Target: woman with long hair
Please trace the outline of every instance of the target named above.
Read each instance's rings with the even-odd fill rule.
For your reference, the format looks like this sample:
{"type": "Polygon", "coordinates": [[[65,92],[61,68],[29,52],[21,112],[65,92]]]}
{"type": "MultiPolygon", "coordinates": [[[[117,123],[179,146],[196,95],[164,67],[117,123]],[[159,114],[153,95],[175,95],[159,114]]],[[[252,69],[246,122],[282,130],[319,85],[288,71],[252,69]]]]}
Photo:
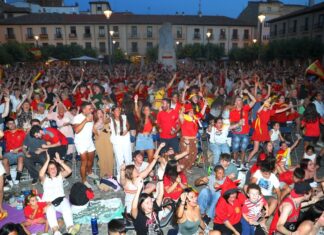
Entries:
{"type": "Polygon", "coordinates": [[[142,152],[146,151],[148,159],[148,162],[152,162],[153,158],[154,150],[154,146],[153,135],[151,134],[154,126],[155,125],[155,121],[152,114],[150,104],[146,103],[143,104],[140,110],[139,111],[138,100],[138,95],[135,95],[134,99],[135,105],[135,113],[138,120],[138,132],[136,140],[135,149],[142,152]]]}
{"type": "Polygon", "coordinates": [[[98,163],[100,171],[100,177],[112,177],[113,175],[114,160],[113,151],[113,147],[111,142],[110,139],[111,134],[110,133],[109,123],[110,119],[109,118],[108,119],[106,114],[103,110],[99,109],[94,114],[94,122],[95,122],[94,126],[93,131],[95,135],[95,140],[94,142],[96,147],[96,151],[98,155],[99,161],[98,163]]]}
{"type": "Polygon", "coordinates": [[[63,215],[64,222],[66,226],[68,233],[75,234],[79,231],[81,225],[74,225],[73,221],[72,212],[70,204],[68,200],[65,196],[63,184],[63,179],[70,175],[72,171],[70,167],[65,164],[63,160],[61,160],[59,155],[57,152],[54,160],[50,160],[50,157],[47,152],[47,159],[40,171],[39,174],[40,179],[43,186],[43,192],[42,201],[52,204],[46,209],[46,215],[48,222],[49,226],[54,234],[55,235],[61,235],[56,215],[56,211],[61,212],[63,215]]]}
{"type": "Polygon", "coordinates": [[[301,127],[304,128],[303,134],[304,134],[304,147],[305,151],[309,144],[311,143],[314,147],[319,139],[321,133],[320,128],[320,124],[324,125],[324,120],[318,113],[316,109],[316,107],[314,103],[310,103],[306,108],[302,118],[301,127]]]}
{"type": "Polygon", "coordinates": [[[129,129],[128,131],[129,126],[125,115],[121,113],[121,108],[117,107],[113,107],[112,110],[112,116],[110,122],[111,135],[110,139],[113,146],[113,149],[116,163],[117,175],[117,179],[119,182],[120,178],[120,173],[118,169],[120,169],[122,164],[125,163],[126,165],[131,164],[132,158],[132,154],[130,136],[129,129]]]}

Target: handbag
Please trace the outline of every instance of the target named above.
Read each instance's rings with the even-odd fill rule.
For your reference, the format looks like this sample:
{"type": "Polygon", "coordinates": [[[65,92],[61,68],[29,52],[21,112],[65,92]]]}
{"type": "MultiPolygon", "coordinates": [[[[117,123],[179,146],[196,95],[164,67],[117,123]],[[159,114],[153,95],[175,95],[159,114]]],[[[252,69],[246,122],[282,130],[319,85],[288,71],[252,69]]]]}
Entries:
{"type": "Polygon", "coordinates": [[[60,205],[64,198],[65,197],[59,197],[55,199],[52,201],[52,204],[56,207],[60,205]]]}

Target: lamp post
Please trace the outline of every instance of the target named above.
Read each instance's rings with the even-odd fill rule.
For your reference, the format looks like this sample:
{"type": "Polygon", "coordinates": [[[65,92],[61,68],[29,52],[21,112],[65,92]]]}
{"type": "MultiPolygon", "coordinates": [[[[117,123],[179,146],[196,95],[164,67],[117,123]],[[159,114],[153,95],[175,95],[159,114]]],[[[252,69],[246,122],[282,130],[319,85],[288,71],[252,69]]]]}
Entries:
{"type": "Polygon", "coordinates": [[[258,39],[253,38],[255,39],[252,40],[253,44],[256,44],[257,40],[258,39]]]}
{"type": "Polygon", "coordinates": [[[112,47],[112,63],[114,63],[114,59],[115,47],[116,42],[114,39],[112,42],[113,46],[112,47]]]}
{"type": "Polygon", "coordinates": [[[111,30],[109,32],[109,63],[111,66],[112,62],[112,54],[113,50],[112,45],[112,38],[114,34],[114,32],[115,31],[111,30]]]}
{"type": "Polygon", "coordinates": [[[212,35],[210,31],[209,30],[206,34],[207,38],[207,59],[209,59],[210,53],[210,47],[209,42],[211,35],[212,35]]]}
{"type": "Polygon", "coordinates": [[[111,58],[110,53],[111,55],[110,40],[111,40],[110,35],[110,27],[109,20],[112,14],[112,11],[110,10],[105,10],[104,13],[105,16],[108,21],[107,20],[108,32],[109,32],[108,37],[108,49],[109,61],[109,65],[111,69],[111,58]]]}
{"type": "Polygon", "coordinates": [[[34,38],[36,41],[36,46],[38,49],[38,44],[39,36],[37,35],[35,35],[34,38]]]}
{"type": "Polygon", "coordinates": [[[265,15],[261,14],[258,16],[259,23],[260,22],[259,37],[259,49],[258,58],[260,61],[260,53],[262,42],[262,26],[264,21],[266,17],[265,15]]]}

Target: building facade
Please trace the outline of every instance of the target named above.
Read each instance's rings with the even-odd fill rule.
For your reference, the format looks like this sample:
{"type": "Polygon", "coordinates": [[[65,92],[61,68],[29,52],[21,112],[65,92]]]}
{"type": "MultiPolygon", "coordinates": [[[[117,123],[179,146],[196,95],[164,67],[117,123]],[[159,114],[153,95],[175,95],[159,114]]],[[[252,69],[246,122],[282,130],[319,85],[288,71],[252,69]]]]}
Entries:
{"type": "Polygon", "coordinates": [[[264,1],[249,1],[247,7],[242,11],[238,17],[239,20],[245,21],[255,26],[255,33],[254,37],[258,42],[265,43],[269,43],[270,33],[270,26],[268,22],[273,19],[290,13],[297,10],[303,9],[307,6],[303,5],[289,4],[284,4],[283,2],[275,0],[268,0],[264,1]],[[264,21],[261,24],[258,18],[259,15],[264,15],[265,17],[264,21]]]}
{"type": "Polygon", "coordinates": [[[43,13],[41,14],[28,14],[18,17],[11,18],[0,21],[0,43],[5,43],[12,40],[22,43],[37,44],[41,46],[52,45],[59,45],[78,44],[84,47],[97,49],[100,55],[109,54],[113,48],[119,48],[129,55],[145,55],[147,49],[157,46],[159,41],[159,30],[163,23],[168,22],[172,24],[173,35],[175,46],[180,46],[197,43],[202,44],[212,43],[222,46],[226,53],[233,48],[246,46],[252,44],[253,35],[255,30],[254,26],[240,20],[222,16],[201,16],[175,15],[138,15],[127,13],[113,13],[108,21],[103,14],[53,14],[43,13]],[[112,37],[110,37],[109,30],[114,32],[112,37]],[[207,38],[207,32],[211,34],[207,38]],[[35,36],[39,36],[36,42],[35,36]]]}
{"type": "Polygon", "coordinates": [[[296,11],[291,13],[269,21],[271,33],[270,34],[270,40],[274,41],[275,40],[289,39],[298,38],[313,38],[323,42],[324,44],[324,3],[320,3],[302,10],[296,11]]]}

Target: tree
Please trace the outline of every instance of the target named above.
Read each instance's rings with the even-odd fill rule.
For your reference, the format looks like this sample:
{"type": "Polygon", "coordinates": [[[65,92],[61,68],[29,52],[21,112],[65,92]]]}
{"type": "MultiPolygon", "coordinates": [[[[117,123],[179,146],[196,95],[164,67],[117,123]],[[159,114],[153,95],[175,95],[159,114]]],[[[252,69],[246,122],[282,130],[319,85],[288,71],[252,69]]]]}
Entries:
{"type": "Polygon", "coordinates": [[[150,62],[156,62],[158,59],[158,46],[156,46],[152,48],[147,48],[146,55],[146,60],[150,62]]]}

